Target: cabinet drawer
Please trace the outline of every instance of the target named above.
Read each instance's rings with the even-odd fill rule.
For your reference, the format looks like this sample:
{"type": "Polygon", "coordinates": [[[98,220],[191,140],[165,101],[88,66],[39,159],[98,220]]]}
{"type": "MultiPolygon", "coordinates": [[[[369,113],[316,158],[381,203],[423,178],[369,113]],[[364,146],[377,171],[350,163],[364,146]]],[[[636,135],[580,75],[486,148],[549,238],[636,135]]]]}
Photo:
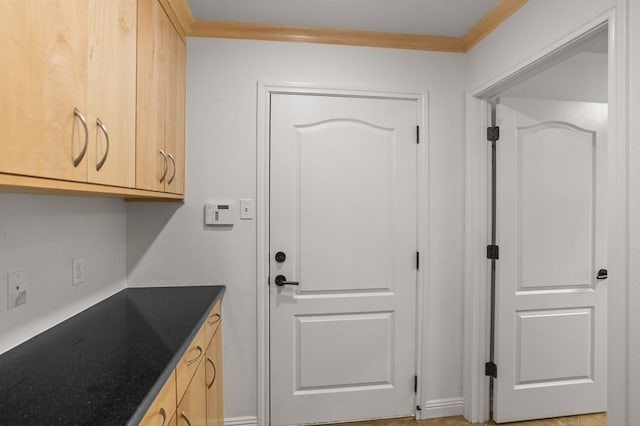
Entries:
{"type": "Polygon", "coordinates": [[[176,375],[174,370],[145,415],[141,421],[139,426],[153,426],[161,424],[171,424],[166,421],[173,416],[176,410],[177,401],[176,400],[176,375]]]}
{"type": "Polygon", "coordinates": [[[208,346],[216,331],[221,322],[221,304],[219,300],[214,306],[210,312],[206,320],[204,325],[205,337],[205,346],[208,346]]]}
{"type": "Polygon", "coordinates": [[[204,333],[204,325],[198,332],[188,348],[176,366],[176,375],[177,397],[178,402],[181,401],[182,397],[201,361],[205,356],[204,333]]]}

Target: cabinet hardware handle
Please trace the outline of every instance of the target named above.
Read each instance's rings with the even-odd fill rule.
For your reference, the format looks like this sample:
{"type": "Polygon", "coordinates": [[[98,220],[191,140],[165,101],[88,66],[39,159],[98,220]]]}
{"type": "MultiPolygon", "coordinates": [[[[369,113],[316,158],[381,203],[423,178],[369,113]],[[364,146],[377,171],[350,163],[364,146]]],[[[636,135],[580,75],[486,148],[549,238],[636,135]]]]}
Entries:
{"type": "Polygon", "coordinates": [[[167,157],[165,153],[162,149],[160,149],[160,153],[162,156],[164,160],[164,171],[162,176],[160,179],[160,183],[164,182],[168,169],[167,161],[167,157]]]}
{"type": "Polygon", "coordinates": [[[217,376],[217,370],[215,364],[211,358],[207,356],[206,361],[210,363],[213,368],[214,373],[212,381],[208,384],[207,385],[207,389],[210,389],[213,384],[215,383],[217,376]]]}
{"type": "Polygon", "coordinates": [[[74,109],[74,114],[81,122],[84,128],[85,136],[84,146],[82,150],[78,156],[73,161],[74,168],[79,165],[86,153],[88,145],[88,139],[89,135],[87,123],[85,118],[76,106],[74,109]]]}
{"type": "Polygon", "coordinates": [[[201,346],[199,344],[196,349],[199,353],[198,354],[195,358],[186,361],[186,365],[188,366],[192,365],[197,362],[202,355],[203,354],[203,350],[201,346]]]}
{"type": "Polygon", "coordinates": [[[168,158],[172,161],[173,165],[173,172],[171,177],[168,181],[168,182],[166,183],[171,184],[175,177],[176,173],[176,163],[174,158],[172,154],[170,153],[167,154],[168,158]]]}
{"type": "Polygon", "coordinates": [[[160,414],[162,418],[162,422],[161,426],[165,426],[166,422],[166,412],[164,408],[160,408],[159,414],[160,414]]]}
{"type": "Polygon", "coordinates": [[[188,425],[189,426],[191,426],[192,425],[190,420],[186,413],[183,411],[181,411],[181,417],[184,418],[188,425]]]}
{"type": "Polygon", "coordinates": [[[105,136],[106,143],[106,147],[104,155],[102,159],[98,162],[96,166],[96,170],[98,171],[101,169],[105,162],[109,153],[109,149],[110,143],[108,131],[106,127],[100,118],[97,118],[97,122],[96,120],[97,125],[101,130],[105,136]]]}
{"type": "Polygon", "coordinates": [[[213,325],[221,321],[221,315],[218,313],[214,313],[216,314],[211,315],[208,320],[207,322],[209,325],[213,325]]]}

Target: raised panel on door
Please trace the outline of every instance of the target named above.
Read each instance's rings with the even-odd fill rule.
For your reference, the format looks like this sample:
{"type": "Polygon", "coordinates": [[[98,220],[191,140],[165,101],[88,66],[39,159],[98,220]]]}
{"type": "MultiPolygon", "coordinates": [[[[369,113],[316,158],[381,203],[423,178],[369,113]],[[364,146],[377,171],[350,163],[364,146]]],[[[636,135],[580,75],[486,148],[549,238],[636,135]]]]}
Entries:
{"type": "Polygon", "coordinates": [[[73,160],[79,157],[84,147],[85,133],[80,121],[74,116],[74,107],[86,115],[87,105],[87,73],[88,7],[85,0],[53,1],[23,0],[3,2],[1,19],[2,29],[1,88],[4,100],[0,108],[4,123],[0,131],[3,147],[0,165],[0,172],[79,181],[86,181],[86,158],[75,168],[73,160]]]}
{"type": "Polygon", "coordinates": [[[602,266],[599,245],[606,244],[602,224],[605,219],[596,206],[602,198],[603,160],[596,132],[567,122],[554,121],[536,122],[504,105],[499,105],[501,139],[498,150],[497,239],[501,251],[496,271],[497,300],[496,335],[496,363],[498,367],[494,405],[494,418],[499,422],[535,419],[604,411],[606,404],[606,293],[602,283],[596,279],[597,271],[602,266]]]}
{"type": "Polygon", "coordinates": [[[414,402],[413,383],[415,359],[416,223],[416,128],[417,106],[415,101],[331,96],[271,95],[270,230],[271,278],[271,425],[329,422],[413,415],[414,402]],[[274,282],[279,274],[298,284],[279,287],[274,282]],[[277,262],[273,256],[279,251],[286,252],[286,261],[277,262]]]}
{"type": "Polygon", "coordinates": [[[165,107],[167,91],[167,72],[169,56],[167,48],[167,25],[171,25],[167,16],[157,0],[138,0],[137,71],[137,116],[136,139],[136,188],[158,191],[164,191],[168,161],[162,154],[165,147],[165,107]]]}
{"type": "Polygon", "coordinates": [[[185,119],[186,61],[186,46],[171,23],[166,27],[167,35],[167,48],[169,53],[168,68],[166,113],[166,133],[165,144],[167,155],[171,155],[169,163],[170,167],[166,182],[166,192],[184,194],[185,119]]]}
{"type": "Polygon", "coordinates": [[[137,0],[114,0],[110,1],[90,0],[90,44],[87,54],[89,58],[89,97],[88,118],[91,138],[87,155],[88,173],[88,182],[135,188],[136,134],[136,68],[137,0]],[[96,122],[100,119],[106,131],[102,130],[96,122]]]}

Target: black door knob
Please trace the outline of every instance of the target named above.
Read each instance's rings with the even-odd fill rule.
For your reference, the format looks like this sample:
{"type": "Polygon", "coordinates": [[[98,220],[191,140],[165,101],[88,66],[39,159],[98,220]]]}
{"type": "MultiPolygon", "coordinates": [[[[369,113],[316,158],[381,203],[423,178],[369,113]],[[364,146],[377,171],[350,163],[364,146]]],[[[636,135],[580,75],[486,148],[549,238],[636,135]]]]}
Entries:
{"type": "Polygon", "coordinates": [[[288,281],[284,275],[277,275],[274,281],[277,286],[281,287],[287,285],[293,285],[298,286],[300,282],[288,281]]]}
{"type": "Polygon", "coordinates": [[[608,277],[608,273],[607,269],[600,269],[597,274],[596,279],[600,280],[607,279],[608,277]]]}
{"type": "Polygon", "coordinates": [[[286,259],[286,255],[284,252],[280,251],[275,254],[275,258],[276,262],[281,263],[285,261],[286,259]]]}

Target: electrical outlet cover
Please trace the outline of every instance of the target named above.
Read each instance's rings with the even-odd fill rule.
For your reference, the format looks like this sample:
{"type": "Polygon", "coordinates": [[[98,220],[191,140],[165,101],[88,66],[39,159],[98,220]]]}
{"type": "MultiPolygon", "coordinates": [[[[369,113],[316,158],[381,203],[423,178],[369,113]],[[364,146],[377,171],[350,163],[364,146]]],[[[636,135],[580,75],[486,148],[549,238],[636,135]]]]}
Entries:
{"type": "Polygon", "coordinates": [[[85,276],[85,264],[84,257],[78,257],[72,259],[72,285],[75,286],[80,284],[84,282],[85,276]]]}
{"type": "Polygon", "coordinates": [[[27,302],[27,293],[30,283],[30,278],[28,269],[16,272],[7,274],[7,308],[11,309],[24,304],[27,302]]]}

